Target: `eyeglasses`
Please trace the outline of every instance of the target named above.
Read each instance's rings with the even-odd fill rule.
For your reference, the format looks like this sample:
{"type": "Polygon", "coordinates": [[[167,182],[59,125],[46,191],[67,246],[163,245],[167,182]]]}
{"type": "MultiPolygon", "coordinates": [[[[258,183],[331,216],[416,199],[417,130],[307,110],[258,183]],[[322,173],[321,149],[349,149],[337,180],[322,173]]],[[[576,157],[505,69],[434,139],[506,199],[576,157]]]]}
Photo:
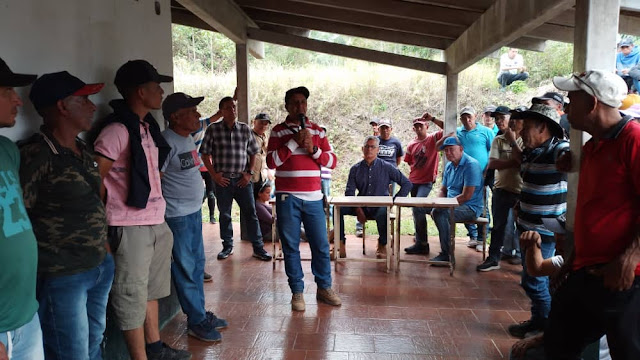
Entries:
{"type": "Polygon", "coordinates": [[[367,149],[374,149],[379,147],[376,145],[365,145],[364,148],[367,149]]]}

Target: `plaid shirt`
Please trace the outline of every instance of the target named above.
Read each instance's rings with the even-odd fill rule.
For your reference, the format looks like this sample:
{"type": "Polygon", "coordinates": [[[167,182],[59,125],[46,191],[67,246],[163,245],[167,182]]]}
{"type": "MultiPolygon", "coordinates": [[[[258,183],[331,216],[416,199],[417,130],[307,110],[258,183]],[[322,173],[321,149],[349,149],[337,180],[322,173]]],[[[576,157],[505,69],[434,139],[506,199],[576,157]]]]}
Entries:
{"type": "Polygon", "coordinates": [[[249,156],[257,154],[259,149],[251,130],[247,124],[236,121],[231,129],[223,121],[210,124],[207,129],[200,149],[200,154],[207,154],[212,156],[213,165],[216,172],[233,173],[238,173],[248,171],[249,156]]]}

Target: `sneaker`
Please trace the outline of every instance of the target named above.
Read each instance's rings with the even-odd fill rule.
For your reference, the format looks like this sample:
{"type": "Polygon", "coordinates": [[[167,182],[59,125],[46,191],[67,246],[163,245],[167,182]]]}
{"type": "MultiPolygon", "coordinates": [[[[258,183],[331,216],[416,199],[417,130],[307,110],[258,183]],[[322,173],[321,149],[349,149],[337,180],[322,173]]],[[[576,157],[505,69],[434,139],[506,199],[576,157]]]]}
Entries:
{"type": "Polygon", "coordinates": [[[231,255],[233,254],[233,246],[228,246],[230,247],[224,247],[222,251],[217,255],[217,259],[220,260],[226,259],[227,258],[231,255]]]}
{"type": "Polygon", "coordinates": [[[483,252],[483,246],[481,242],[478,242],[480,243],[476,245],[476,251],[479,252],[483,252]]]}
{"type": "Polygon", "coordinates": [[[487,258],[484,262],[476,267],[476,270],[480,272],[486,272],[500,269],[500,266],[498,262],[490,258],[487,258]]]}
{"type": "Polygon", "coordinates": [[[222,336],[213,326],[208,319],[204,319],[199,325],[188,326],[188,335],[203,341],[208,342],[218,342],[222,340],[222,336]]]}
{"type": "Polygon", "coordinates": [[[376,252],[376,258],[380,259],[388,257],[387,256],[387,249],[386,245],[382,245],[378,244],[376,252]]]}
{"type": "Polygon", "coordinates": [[[319,301],[334,306],[341,306],[341,300],[339,296],[330,288],[323,289],[319,288],[318,287],[316,298],[319,301]]]}
{"type": "Polygon", "coordinates": [[[508,263],[512,265],[521,265],[522,263],[522,261],[520,257],[516,256],[513,257],[507,260],[508,263]]]}
{"type": "Polygon", "coordinates": [[[217,330],[223,329],[227,327],[228,323],[225,319],[219,318],[212,312],[208,311],[206,311],[206,318],[209,323],[217,330]]]}
{"type": "Polygon", "coordinates": [[[363,230],[361,229],[356,229],[356,237],[361,238],[363,237],[363,230]]]}
{"type": "Polygon", "coordinates": [[[211,216],[210,219],[210,224],[215,224],[217,223],[215,217],[211,216]]]}
{"type": "Polygon", "coordinates": [[[253,256],[253,257],[263,261],[268,261],[272,260],[272,256],[263,248],[256,248],[258,249],[254,249],[253,256]]]}
{"type": "Polygon", "coordinates": [[[538,321],[535,322],[531,320],[527,320],[517,324],[513,324],[508,327],[508,332],[513,336],[519,338],[524,338],[526,334],[531,332],[538,331],[543,331],[543,325],[538,321]]]}
{"type": "MultiPolygon", "coordinates": [[[[436,262],[449,262],[449,255],[441,252],[440,254],[430,259],[429,260],[429,261],[436,262]]],[[[430,265],[437,266],[449,266],[446,264],[432,264],[430,265]]]]}
{"type": "Polygon", "coordinates": [[[467,246],[470,248],[475,248],[478,244],[478,242],[476,238],[472,238],[468,241],[467,246]]]}
{"type": "Polygon", "coordinates": [[[212,275],[206,272],[204,272],[204,274],[203,281],[206,282],[212,282],[213,280],[212,275]]]}
{"type": "Polygon", "coordinates": [[[166,343],[162,343],[162,349],[160,352],[154,353],[147,351],[146,354],[148,360],[191,360],[191,354],[187,351],[173,348],[169,347],[166,343]]]}
{"type": "Polygon", "coordinates": [[[423,246],[416,244],[413,245],[404,249],[404,251],[408,254],[429,254],[430,251],[428,243],[426,246],[423,246]]]}
{"type": "Polygon", "coordinates": [[[300,312],[305,311],[306,306],[305,303],[302,293],[293,293],[291,302],[292,310],[294,311],[298,311],[300,312]]]}

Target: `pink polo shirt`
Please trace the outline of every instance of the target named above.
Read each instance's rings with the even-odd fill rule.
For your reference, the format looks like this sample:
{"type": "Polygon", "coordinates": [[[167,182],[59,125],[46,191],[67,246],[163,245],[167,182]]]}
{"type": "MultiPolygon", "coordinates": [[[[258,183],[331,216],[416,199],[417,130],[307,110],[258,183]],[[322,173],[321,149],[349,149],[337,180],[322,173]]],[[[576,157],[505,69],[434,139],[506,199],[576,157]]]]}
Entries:
{"type": "Polygon", "coordinates": [[[148,165],[148,171],[151,189],[146,208],[140,209],[126,205],[129,188],[130,151],[129,134],[127,128],[121,123],[112,123],[103,129],[94,143],[94,151],[114,161],[113,165],[103,181],[106,189],[106,211],[108,225],[115,226],[154,225],[163,223],[164,219],[166,204],[162,195],[160,175],[158,164],[158,150],[148,130],[148,124],[140,122],[140,130],[142,145],[148,165]]]}

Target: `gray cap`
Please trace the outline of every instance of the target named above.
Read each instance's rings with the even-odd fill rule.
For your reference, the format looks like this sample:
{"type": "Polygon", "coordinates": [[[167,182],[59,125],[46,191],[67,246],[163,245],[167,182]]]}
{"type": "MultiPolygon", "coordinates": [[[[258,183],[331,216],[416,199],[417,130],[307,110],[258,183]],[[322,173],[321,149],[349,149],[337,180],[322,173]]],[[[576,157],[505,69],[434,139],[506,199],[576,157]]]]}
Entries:
{"type": "Polygon", "coordinates": [[[460,116],[464,115],[465,114],[476,115],[476,113],[475,109],[471,106],[466,106],[462,108],[460,112],[460,116]]]}

